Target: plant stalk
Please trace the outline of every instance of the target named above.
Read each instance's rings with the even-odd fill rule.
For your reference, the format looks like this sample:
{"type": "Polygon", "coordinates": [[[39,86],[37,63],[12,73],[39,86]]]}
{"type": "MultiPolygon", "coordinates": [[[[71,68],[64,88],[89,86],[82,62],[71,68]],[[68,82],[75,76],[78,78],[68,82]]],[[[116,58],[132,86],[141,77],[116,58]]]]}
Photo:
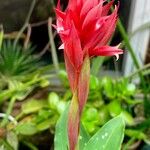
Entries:
{"type": "Polygon", "coordinates": [[[1,127],[5,127],[8,122],[8,117],[11,113],[15,102],[16,100],[16,98],[14,97],[12,97],[9,103],[8,108],[6,112],[6,115],[3,119],[1,123],[1,127]]]}
{"type": "Polygon", "coordinates": [[[55,69],[55,70],[58,74],[59,70],[59,64],[57,54],[55,45],[52,32],[52,18],[49,18],[48,21],[48,28],[49,40],[51,48],[51,50],[52,58],[55,69]]]}
{"type": "MultiPolygon", "coordinates": [[[[120,19],[119,18],[117,25],[123,39],[126,46],[127,47],[130,54],[135,65],[136,69],[138,69],[139,71],[140,67],[140,66],[135,54],[133,49],[130,43],[128,35],[126,32],[120,19]]],[[[143,88],[144,98],[144,103],[145,115],[149,114],[150,115],[149,109],[148,108],[150,105],[150,103],[147,97],[147,89],[146,82],[144,78],[143,74],[140,70],[138,73],[138,74],[141,81],[141,84],[143,88]]]]}
{"type": "Polygon", "coordinates": [[[14,46],[15,48],[17,44],[19,39],[24,31],[28,26],[29,22],[31,16],[36,3],[36,0],[33,0],[30,7],[27,17],[24,24],[21,29],[17,35],[17,36],[14,42],[14,46]]]}

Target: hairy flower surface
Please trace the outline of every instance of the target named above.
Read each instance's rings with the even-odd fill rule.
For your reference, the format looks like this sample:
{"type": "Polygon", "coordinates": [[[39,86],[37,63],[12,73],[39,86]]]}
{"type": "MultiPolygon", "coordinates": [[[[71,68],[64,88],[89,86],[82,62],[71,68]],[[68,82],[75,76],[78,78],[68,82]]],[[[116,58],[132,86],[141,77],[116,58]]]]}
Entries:
{"type": "Polygon", "coordinates": [[[111,37],[115,29],[117,18],[118,6],[115,6],[114,12],[110,13],[110,9],[113,4],[114,0],[113,0],[108,3],[104,0],[69,0],[68,6],[65,11],[61,11],[60,2],[59,0],[56,10],[57,22],[55,27],[60,36],[63,43],[60,47],[60,49],[64,49],[64,54],[66,67],[70,84],[71,89],[73,94],[73,96],[70,107],[68,122],[68,128],[69,146],[70,150],[75,150],[78,139],[80,117],[88,96],[89,88],[90,67],[90,63],[89,58],[95,56],[111,56],[115,55],[118,59],[119,55],[124,52],[116,46],[111,47],[107,45],[107,44],[111,37]]]}

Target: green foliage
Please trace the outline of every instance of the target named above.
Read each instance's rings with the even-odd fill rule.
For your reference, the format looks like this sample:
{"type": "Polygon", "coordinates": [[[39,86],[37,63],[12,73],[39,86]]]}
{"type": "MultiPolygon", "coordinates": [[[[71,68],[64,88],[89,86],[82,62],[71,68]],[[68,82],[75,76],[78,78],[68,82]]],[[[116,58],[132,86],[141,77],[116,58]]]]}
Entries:
{"type": "Polygon", "coordinates": [[[100,69],[102,66],[105,60],[105,57],[98,57],[94,59],[93,59],[92,63],[91,72],[92,75],[98,76],[98,74],[100,70],[100,69]]]}
{"type": "Polygon", "coordinates": [[[15,128],[16,133],[19,135],[25,136],[34,135],[42,132],[43,131],[50,129],[50,132],[53,133],[57,121],[60,115],[66,107],[67,104],[68,103],[60,99],[59,95],[54,92],[50,92],[47,98],[48,99],[38,99],[40,100],[34,99],[29,99],[25,102],[23,104],[21,108],[21,111],[16,118],[19,120],[18,124],[15,128]],[[54,102],[57,102],[57,105],[55,105],[56,103],[54,102]]]}
{"type": "MultiPolygon", "coordinates": [[[[67,120],[68,116],[69,104],[65,107],[67,108],[65,110],[59,119],[56,125],[55,134],[54,145],[54,149],[57,150],[68,150],[68,141],[67,126],[67,120]]],[[[88,141],[90,137],[82,125],[81,124],[80,130],[79,145],[80,149],[82,149],[86,146],[85,145],[88,141]]]]}
{"type": "MultiPolygon", "coordinates": [[[[116,80],[106,77],[100,79],[92,75],[91,74],[90,81],[90,91],[88,100],[82,116],[82,122],[85,128],[81,130],[82,134],[86,135],[80,135],[80,146],[83,150],[84,145],[88,140],[87,131],[91,136],[101,129],[102,126],[112,118],[116,116],[121,113],[124,120],[125,120],[126,124],[131,126],[135,125],[134,119],[131,114],[132,113],[131,108],[135,106],[138,102],[139,105],[141,102],[137,100],[134,100],[134,95],[138,92],[134,84],[129,84],[129,80],[116,80]]],[[[66,91],[63,95],[59,95],[55,92],[50,92],[47,97],[38,100],[32,97],[27,100],[23,102],[20,113],[16,118],[18,121],[18,125],[13,128],[19,137],[25,137],[18,140],[21,141],[25,138],[32,135],[36,135],[43,132],[48,131],[53,134],[56,132],[55,127],[57,121],[60,115],[63,114],[68,102],[72,96],[66,85],[68,81],[64,80],[66,82],[65,89],[66,87],[66,91]],[[30,130],[27,129],[30,128],[30,130]]],[[[27,97],[31,93],[28,91],[33,91],[34,87],[39,87],[41,82],[50,78],[53,75],[47,76],[47,70],[50,70],[49,67],[45,67],[38,70],[28,75],[23,78],[18,78],[18,81],[14,80],[9,82],[9,89],[5,90],[1,93],[3,98],[6,97],[10,97],[14,96],[22,100],[27,97]]],[[[60,138],[57,142],[61,142],[60,138]]],[[[64,140],[64,135],[61,139],[64,140]]],[[[27,143],[30,145],[33,143],[27,143]]],[[[65,80],[66,75],[64,76],[65,80]]],[[[127,129],[129,129],[127,125],[127,129]]]]}
{"type": "MultiPolygon", "coordinates": [[[[79,149],[82,150],[100,149],[107,150],[118,150],[121,148],[121,144],[123,140],[123,138],[125,126],[124,122],[121,116],[115,118],[110,121],[99,130],[94,136],[90,138],[83,127],[84,126],[81,126],[79,140],[79,149]],[[113,144],[113,148],[112,146],[113,144]]],[[[57,122],[55,134],[55,150],[66,150],[68,149],[68,145],[67,128],[67,121],[69,105],[68,106],[64,112],[61,116],[58,122],[57,122]]],[[[88,110],[90,111],[86,113],[94,113],[97,111],[95,110],[88,110]]],[[[90,119],[89,117],[88,119],[90,119]]],[[[94,118],[94,115],[93,116],[94,118]]]]}
{"type": "Polygon", "coordinates": [[[48,103],[50,107],[50,108],[55,110],[56,109],[59,102],[59,97],[55,92],[51,92],[48,97],[48,103]]]}
{"type": "Polygon", "coordinates": [[[17,134],[26,135],[32,135],[38,132],[37,131],[35,124],[31,122],[25,122],[27,123],[23,122],[25,123],[20,123],[15,129],[15,130],[17,134]]]}
{"type": "Polygon", "coordinates": [[[40,100],[40,101],[34,99],[30,99],[30,100],[23,104],[22,107],[22,113],[26,115],[29,114],[37,112],[45,106],[47,105],[45,101],[40,100]]]}
{"type": "MultiPolygon", "coordinates": [[[[45,96],[40,99],[32,98],[36,88],[44,88],[50,85],[51,81],[51,76],[56,76],[56,74],[51,74],[47,71],[54,67],[47,66],[40,68],[41,62],[33,54],[34,48],[30,46],[25,50],[21,45],[17,45],[14,47],[12,42],[8,41],[3,43],[3,32],[1,29],[0,34],[0,101],[1,107],[4,101],[14,98],[16,100],[26,100],[21,102],[22,104],[19,115],[15,118],[18,122],[16,127],[8,123],[7,126],[15,132],[8,131],[6,136],[4,139],[0,139],[0,149],[9,150],[17,150],[19,141],[26,145],[32,149],[37,150],[37,148],[31,143],[25,139],[32,135],[40,134],[44,131],[48,131],[54,134],[54,128],[59,117],[61,115],[56,127],[55,147],[57,143],[59,145],[55,150],[60,149],[68,144],[66,129],[67,112],[65,109],[71,97],[67,75],[64,70],[59,71],[58,74],[59,78],[66,89],[64,93],[61,96],[54,92],[49,93],[48,97],[45,96]]],[[[138,105],[142,106],[143,102],[140,100],[135,98],[135,95],[144,91],[145,97],[145,111],[147,114],[146,118],[149,114],[149,102],[148,97],[146,100],[146,93],[149,89],[149,84],[145,85],[145,81],[142,70],[137,72],[143,85],[141,89],[137,89],[136,85],[132,83],[127,79],[115,79],[107,77],[101,78],[96,77],[98,74],[106,58],[102,57],[98,57],[92,60],[92,64],[90,82],[90,91],[88,100],[82,116],[82,122],[85,128],[85,130],[81,125],[80,142],[79,140],[80,149],[83,150],[87,143],[85,150],[90,149],[95,149],[96,144],[100,148],[103,144],[107,147],[106,150],[109,150],[110,142],[111,144],[110,150],[118,149],[122,140],[122,132],[124,127],[122,119],[126,122],[127,128],[125,132],[128,141],[125,140],[125,149],[128,149],[128,146],[136,140],[148,141],[147,131],[150,125],[150,120],[141,116],[142,121],[136,122],[135,120],[139,119],[134,110],[138,105]],[[86,129],[90,135],[95,135],[89,140],[90,136],[87,134],[86,129]],[[104,135],[110,136],[105,140],[104,135]],[[122,118],[120,117],[114,118],[120,114],[121,114],[122,118]],[[104,139],[97,142],[97,139],[104,139]],[[119,146],[113,147],[112,146],[118,144],[119,146]],[[110,132],[115,134],[105,134],[110,132]],[[108,122],[113,117],[114,119],[108,122]],[[115,140],[120,138],[120,141],[115,140]]],[[[124,42],[130,53],[136,67],[139,68],[139,64],[129,40],[129,38],[120,20],[118,22],[118,29],[122,36],[124,42]]],[[[149,72],[150,71],[145,69],[144,72],[149,72]]],[[[149,148],[148,146],[142,150],[149,148]]]]}
{"type": "Polygon", "coordinates": [[[97,129],[100,122],[99,114],[97,109],[95,108],[86,108],[84,111],[83,115],[82,116],[82,120],[83,124],[89,133],[94,133],[96,129],[97,129]]]}
{"type": "Polygon", "coordinates": [[[38,87],[39,88],[44,88],[50,85],[50,79],[54,77],[53,76],[52,74],[47,75],[47,70],[50,70],[51,68],[51,66],[43,66],[43,67],[29,74],[25,75],[20,75],[16,77],[10,78],[0,78],[1,82],[0,83],[1,83],[0,102],[1,103],[6,100],[11,99],[11,97],[15,97],[18,100],[22,100],[26,98],[34,89],[38,87]],[[43,83],[44,81],[44,85],[43,83]]]}
{"type": "Polygon", "coordinates": [[[98,149],[105,150],[119,150],[121,149],[121,145],[123,141],[125,126],[125,124],[121,116],[117,117],[111,120],[102,127],[88,142],[85,147],[84,150],[98,149]]]}
{"type": "Polygon", "coordinates": [[[83,125],[82,124],[81,122],[80,128],[80,132],[79,141],[79,145],[81,150],[84,149],[84,148],[86,144],[86,142],[87,144],[90,139],[90,136],[86,130],[85,129],[83,125]]]}
{"type": "Polygon", "coordinates": [[[40,64],[41,64],[38,59],[34,57],[32,53],[33,53],[34,48],[30,46],[26,49],[19,45],[17,45],[14,47],[12,42],[10,41],[6,41],[8,42],[3,42],[3,44],[0,50],[0,73],[2,76],[11,77],[11,76],[26,75],[34,71],[38,68],[39,68],[40,64]]]}
{"type": "Polygon", "coordinates": [[[67,126],[67,122],[68,118],[67,120],[68,117],[69,103],[68,106],[67,106],[65,111],[64,112],[61,116],[56,125],[55,133],[54,144],[54,149],[57,150],[67,150],[68,148],[68,144],[69,146],[68,141],[67,126]]]}
{"type": "Polygon", "coordinates": [[[17,133],[15,133],[11,131],[7,133],[7,138],[6,136],[7,141],[12,147],[14,150],[18,150],[19,143],[18,138],[16,134],[17,133]]]}
{"type": "Polygon", "coordinates": [[[148,138],[147,137],[144,133],[139,130],[129,129],[128,128],[125,132],[126,135],[132,138],[133,137],[136,139],[140,140],[144,140],[148,138]]]}
{"type": "Polygon", "coordinates": [[[19,143],[18,138],[15,132],[9,131],[8,131],[6,135],[6,139],[4,139],[0,138],[0,150],[18,150],[19,143]]]}

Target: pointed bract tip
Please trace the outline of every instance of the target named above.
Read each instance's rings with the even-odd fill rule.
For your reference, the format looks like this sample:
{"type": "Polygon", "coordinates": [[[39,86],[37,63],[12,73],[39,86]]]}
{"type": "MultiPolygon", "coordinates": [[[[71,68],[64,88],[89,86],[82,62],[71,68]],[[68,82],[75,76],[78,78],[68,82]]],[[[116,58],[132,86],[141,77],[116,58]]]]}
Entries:
{"type": "Polygon", "coordinates": [[[57,49],[62,50],[64,49],[64,44],[63,44],[57,49]]]}
{"type": "Polygon", "coordinates": [[[59,9],[61,9],[60,0],[58,0],[57,7],[57,9],[61,10],[59,9]]]}

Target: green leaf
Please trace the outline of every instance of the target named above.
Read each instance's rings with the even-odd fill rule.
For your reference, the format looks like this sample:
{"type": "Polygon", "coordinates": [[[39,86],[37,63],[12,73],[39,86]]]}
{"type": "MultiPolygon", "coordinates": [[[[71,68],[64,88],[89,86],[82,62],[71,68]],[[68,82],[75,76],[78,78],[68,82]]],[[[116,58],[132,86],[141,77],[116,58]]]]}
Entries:
{"type": "Polygon", "coordinates": [[[68,104],[65,110],[58,121],[56,125],[55,133],[54,144],[54,149],[57,150],[68,150],[68,143],[67,128],[68,112],[69,108],[69,104],[68,104]]]}
{"type": "Polygon", "coordinates": [[[108,107],[104,105],[105,106],[101,106],[103,107],[99,110],[99,125],[103,125],[108,121],[110,120],[110,115],[109,114],[108,107]]]}
{"type": "Polygon", "coordinates": [[[56,109],[59,102],[59,97],[57,93],[53,92],[51,92],[50,94],[49,92],[48,99],[48,103],[51,109],[56,109]]]}
{"type": "Polygon", "coordinates": [[[66,71],[62,70],[61,69],[58,73],[58,76],[62,83],[65,87],[69,87],[69,84],[66,71]]]}
{"type": "Polygon", "coordinates": [[[125,132],[126,135],[130,137],[133,137],[139,140],[145,140],[147,137],[142,131],[130,129],[127,129],[125,132]]]}
{"type": "Polygon", "coordinates": [[[91,90],[95,90],[99,88],[99,82],[98,78],[92,75],[90,77],[90,88],[91,90]]]}
{"type": "Polygon", "coordinates": [[[87,110],[86,108],[83,114],[83,119],[89,121],[89,122],[92,121],[98,120],[99,116],[98,112],[96,108],[88,108],[87,110]]]}
{"type": "Polygon", "coordinates": [[[118,102],[120,101],[114,100],[113,101],[109,103],[107,107],[108,107],[109,112],[112,117],[115,117],[120,114],[122,110],[121,107],[121,103],[118,102]]]}
{"type": "Polygon", "coordinates": [[[7,133],[7,141],[11,147],[15,150],[18,150],[18,140],[17,136],[13,131],[12,133],[11,131],[7,133]]]}
{"type": "Polygon", "coordinates": [[[108,98],[113,99],[114,99],[115,95],[114,87],[113,82],[113,80],[109,77],[104,77],[101,84],[102,84],[102,85],[104,89],[104,93],[108,98]]]}
{"type": "Polygon", "coordinates": [[[126,124],[131,126],[135,124],[134,119],[131,114],[126,111],[122,111],[121,114],[126,124]]]}
{"type": "Polygon", "coordinates": [[[90,137],[90,136],[87,132],[82,124],[81,123],[80,130],[79,142],[79,146],[80,150],[83,150],[87,142],[89,141],[90,137]]]}
{"type": "Polygon", "coordinates": [[[58,114],[62,114],[64,111],[66,107],[67,103],[64,101],[59,101],[59,102],[57,106],[57,111],[60,113],[58,114]]]}
{"type": "Polygon", "coordinates": [[[9,143],[5,140],[0,138],[0,150],[14,150],[9,143]]]}
{"type": "Polygon", "coordinates": [[[101,68],[101,67],[105,60],[105,57],[96,57],[98,58],[94,58],[92,63],[91,72],[93,75],[97,76],[101,68]]]}
{"type": "Polygon", "coordinates": [[[136,89],[136,85],[132,83],[131,83],[127,85],[127,89],[128,95],[133,95],[134,94],[136,89]]]}
{"type": "Polygon", "coordinates": [[[44,121],[37,125],[37,129],[40,131],[43,131],[49,128],[51,123],[51,119],[48,119],[44,121]]]}
{"type": "Polygon", "coordinates": [[[24,141],[26,140],[22,141],[23,144],[27,146],[30,150],[38,150],[38,149],[35,145],[28,141],[24,141]]]}
{"type": "Polygon", "coordinates": [[[45,106],[46,106],[46,105],[45,101],[41,100],[38,100],[32,99],[28,101],[22,105],[22,111],[24,114],[28,114],[36,112],[40,110],[45,106]]]}
{"type": "Polygon", "coordinates": [[[124,134],[125,124],[121,116],[119,116],[111,120],[102,127],[89,141],[85,147],[84,150],[93,150],[91,149],[96,150],[120,150],[122,141],[123,141],[124,134]]]}
{"type": "Polygon", "coordinates": [[[15,129],[16,132],[23,135],[35,135],[33,134],[37,133],[36,125],[30,122],[25,122],[27,123],[22,123],[18,125],[15,129]]]}
{"type": "MultiPolygon", "coordinates": [[[[65,110],[58,121],[56,125],[55,134],[54,145],[54,149],[57,150],[68,150],[68,144],[69,146],[68,142],[69,144],[68,139],[67,128],[68,112],[69,108],[69,104],[68,104],[65,110]]],[[[85,145],[89,140],[89,136],[88,134],[82,125],[81,126],[80,131],[79,142],[79,146],[81,150],[82,150],[85,145]]]]}
{"type": "MultiPolygon", "coordinates": [[[[6,41],[2,43],[2,46],[0,52],[0,73],[5,76],[10,77],[8,78],[23,75],[27,75],[32,72],[37,70],[42,64],[42,62],[40,62],[39,58],[34,57],[33,52],[35,48],[30,46],[25,50],[23,49],[25,48],[20,45],[19,44],[14,47],[14,46],[13,42],[9,41],[6,41]]],[[[1,45],[1,40],[0,42],[0,47],[1,45]]],[[[2,36],[1,34],[0,36],[2,36]]]]}

